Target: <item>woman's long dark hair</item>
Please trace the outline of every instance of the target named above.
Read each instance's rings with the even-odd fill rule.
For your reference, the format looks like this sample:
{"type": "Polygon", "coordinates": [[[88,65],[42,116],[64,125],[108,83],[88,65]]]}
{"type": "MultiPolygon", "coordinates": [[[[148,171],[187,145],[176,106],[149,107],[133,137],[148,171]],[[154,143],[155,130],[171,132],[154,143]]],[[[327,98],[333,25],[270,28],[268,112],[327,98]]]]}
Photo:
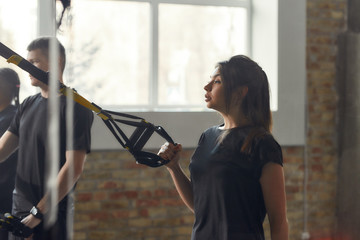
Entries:
{"type": "Polygon", "coordinates": [[[259,65],[248,57],[243,55],[237,55],[232,57],[227,61],[220,62],[217,64],[223,81],[225,92],[225,102],[227,112],[230,108],[231,102],[233,98],[233,95],[239,87],[247,87],[248,91],[242,101],[241,110],[243,114],[254,128],[245,141],[241,150],[245,152],[251,152],[251,143],[254,138],[259,137],[271,132],[272,120],[272,116],[270,108],[270,92],[268,79],[266,74],[259,65]]]}
{"type": "Polygon", "coordinates": [[[8,95],[10,100],[14,100],[16,106],[18,107],[19,105],[19,96],[20,82],[18,74],[13,70],[9,68],[0,68],[0,82],[5,89],[7,90],[3,92],[8,95]]]}

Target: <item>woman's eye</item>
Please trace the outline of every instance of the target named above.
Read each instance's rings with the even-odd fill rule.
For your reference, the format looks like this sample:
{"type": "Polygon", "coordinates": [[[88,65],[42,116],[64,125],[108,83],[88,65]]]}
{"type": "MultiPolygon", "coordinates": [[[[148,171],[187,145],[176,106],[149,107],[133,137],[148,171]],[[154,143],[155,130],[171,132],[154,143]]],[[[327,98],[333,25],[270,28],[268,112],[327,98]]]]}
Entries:
{"type": "Polygon", "coordinates": [[[219,80],[216,80],[213,82],[218,84],[222,82],[219,80]]]}

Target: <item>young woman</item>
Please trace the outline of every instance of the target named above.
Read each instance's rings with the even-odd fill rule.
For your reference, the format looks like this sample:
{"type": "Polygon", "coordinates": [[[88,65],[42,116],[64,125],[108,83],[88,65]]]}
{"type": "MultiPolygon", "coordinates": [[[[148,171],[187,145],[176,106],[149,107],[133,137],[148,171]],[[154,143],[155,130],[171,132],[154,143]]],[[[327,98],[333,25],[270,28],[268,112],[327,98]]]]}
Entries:
{"type": "Polygon", "coordinates": [[[174,145],[167,143],[162,146],[158,154],[165,159],[171,160],[166,166],[183,201],[195,215],[195,220],[192,233],[192,240],[259,240],[264,239],[263,222],[267,213],[270,224],[272,240],[283,240],[288,239],[288,226],[286,214],[286,199],[285,192],[282,153],[281,148],[271,134],[271,117],[269,89],[269,83],[266,75],[259,65],[246,56],[239,55],[217,64],[210,81],[204,88],[206,92],[205,97],[207,107],[215,110],[220,113],[223,118],[223,124],[209,128],[201,136],[197,147],[192,157],[189,168],[191,175],[190,179],[185,175],[179,163],[181,144],[174,145]]]}

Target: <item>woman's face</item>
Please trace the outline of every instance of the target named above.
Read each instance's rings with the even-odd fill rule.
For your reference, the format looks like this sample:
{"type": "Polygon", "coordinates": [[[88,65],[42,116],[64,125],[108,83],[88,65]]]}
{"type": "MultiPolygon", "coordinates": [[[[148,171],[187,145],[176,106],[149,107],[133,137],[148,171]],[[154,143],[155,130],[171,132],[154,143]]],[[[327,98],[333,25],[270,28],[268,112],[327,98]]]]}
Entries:
{"type": "Polygon", "coordinates": [[[225,100],[225,92],[223,84],[223,80],[221,79],[220,72],[219,68],[216,68],[212,75],[210,77],[210,82],[206,85],[204,87],[205,92],[206,90],[205,99],[206,104],[207,102],[207,107],[216,110],[220,112],[225,112],[226,107],[225,100]]]}

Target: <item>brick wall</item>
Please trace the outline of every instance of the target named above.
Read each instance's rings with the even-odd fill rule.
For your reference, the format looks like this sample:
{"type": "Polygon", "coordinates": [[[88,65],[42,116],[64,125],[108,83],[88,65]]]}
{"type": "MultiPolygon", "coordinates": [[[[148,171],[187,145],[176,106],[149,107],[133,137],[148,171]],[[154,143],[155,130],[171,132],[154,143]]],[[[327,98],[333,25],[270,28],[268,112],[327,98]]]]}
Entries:
{"type": "MultiPolygon", "coordinates": [[[[288,215],[290,226],[290,240],[300,239],[304,228],[304,217],[308,219],[307,228],[310,233],[312,240],[328,240],[333,239],[335,226],[335,201],[337,177],[336,172],[337,165],[336,118],[337,95],[335,87],[335,65],[337,50],[336,40],[338,35],[344,28],[346,0],[307,0],[307,93],[308,97],[307,118],[307,146],[283,147],[284,154],[288,215]],[[308,179],[307,192],[308,215],[304,216],[304,158],[307,160],[308,179]]],[[[89,155],[84,172],[78,184],[76,192],[75,233],[75,239],[80,240],[102,239],[141,240],[188,240],[190,236],[193,217],[190,211],[184,206],[174,188],[170,177],[165,168],[158,168],[154,169],[135,164],[131,155],[125,151],[107,152],[94,152],[89,155]]],[[[193,149],[188,149],[183,152],[182,161],[184,168],[188,165],[193,149]]],[[[269,235],[268,224],[265,223],[266,235],[269,235]]]]}
{"type": "Polygon", "coordinates": [[[307,0],[307,83],[308,105],[307,154],[309,175],[308,194],[308,204],[309,208],[308,217],[308,229],[313,239],[333,239],[335,233],[336,213],[336,206],[337,164],[337,136],[336,132],[337,92],[335,86],[336,74],[337,38],[340,33],[345,30],[346,6],[346,0],[307,0]]]}
{"type": "MultiPolygon", "coordinates": [[[[127,239],[132,240],[179,239],[189,239],[193,220],[192,213],[185,207],[173,186],[170,176],[165,168],[151,168],[141,165],[137,165],[131,155],[123,150],[119,152],[95,152],[89,155],[84,173],[77,187],[77,196],[75,220],[75,239],[127,239]]],[[[191,152],[186,149],[183,153],[184,165],[188,164],[191,152]]]]}
{"type": "MultiPolygon", "coordinates": [[[[77,186],[76,195],[76,210],[74,227],[75,231],[75,239],[80,240],[103,239],[140,240],[189,240],[193,221],[192,213],[184,206],[173,185],[170,176],[165,168],[149,168],[145,166],[136,164],[133,158],[128,152],[123,151],[111,152],[94,152],[89,155],[86,163],[84,172],[77,186]]],[[[288,217],[291,224],[291,239],[299,239],[303,224],[303,193],[303,178],[304,174],[303,159],[303,147],[288,147],[283,149],[286,175],[286,187],[288,203],[288,217]]],[[[183,151],[181,162],[185,170],[188,165],[193,149],[187,149],[183,151]]],[[[269,235],[268,224],[266,223],[266,234],[269,235]]]]}

